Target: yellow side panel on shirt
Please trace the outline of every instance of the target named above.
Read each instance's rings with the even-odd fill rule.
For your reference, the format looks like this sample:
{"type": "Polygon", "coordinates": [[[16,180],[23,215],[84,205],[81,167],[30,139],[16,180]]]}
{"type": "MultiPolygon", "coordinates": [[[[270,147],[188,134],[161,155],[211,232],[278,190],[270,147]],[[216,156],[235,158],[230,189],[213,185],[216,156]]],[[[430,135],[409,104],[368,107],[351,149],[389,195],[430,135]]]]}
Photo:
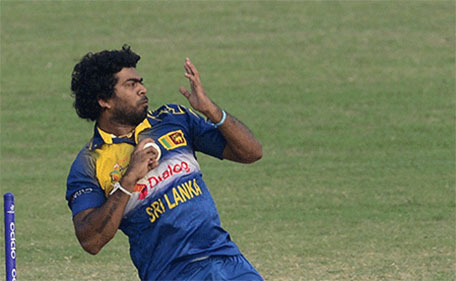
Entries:
{"type": "Polygon", "coordinates": [[[96,165],[96,169],[97,177],[101,187],[105,192],[107,198],[113,187],[114,183],[119,181],[127,170],[129,163],[131,154],[134,150],[134,146],[130,144],[126,143],[122,143],[118,144],[104,144],[101,148],[96,150],[97,156],[96,165]]]}

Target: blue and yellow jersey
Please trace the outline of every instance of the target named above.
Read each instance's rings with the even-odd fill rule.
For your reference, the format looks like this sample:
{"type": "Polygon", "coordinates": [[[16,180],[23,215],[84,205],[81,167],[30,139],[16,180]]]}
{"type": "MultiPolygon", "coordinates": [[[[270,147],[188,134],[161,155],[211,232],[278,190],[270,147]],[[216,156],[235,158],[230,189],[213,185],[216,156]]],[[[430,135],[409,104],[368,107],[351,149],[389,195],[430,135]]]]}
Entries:
{"type": "Polygon", "coordinates": [[[93,138],[79,153],[72,166],[68,176],[66,198],[74,215],[83,210],[98,207],[104,203],[116,182],[120,181],[129,164],[130,156],[136,144],[144,138],[150,137],[158,144],[162,152],[158,167],[152,170],[136,184],[133,194],[126,207],[120,229],[129,237],[131,258],[138,270],[140,278],[144,280],[154,280],[177,269],[172,265],[210,255],[236,255],[240,254],[236,245],[232,242],[228,233],[222,228],[214,202],[203,180],[199,165],[194,152],[199,151],[221,159],[226,141],[214,126],[189,109],[179,105],[165,105],[148,114],[147,118],[135,128],[134,138],[118,138],[103,131],[95,125],[93,138]]]}

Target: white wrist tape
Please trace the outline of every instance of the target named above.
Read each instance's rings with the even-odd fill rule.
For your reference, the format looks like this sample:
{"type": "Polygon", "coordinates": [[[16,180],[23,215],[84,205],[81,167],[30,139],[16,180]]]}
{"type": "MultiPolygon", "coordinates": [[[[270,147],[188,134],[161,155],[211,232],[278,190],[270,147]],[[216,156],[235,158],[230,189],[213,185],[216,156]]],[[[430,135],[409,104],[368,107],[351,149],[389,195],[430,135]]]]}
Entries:
{"type": "Polygon", "coordinates": [[[111,195],[119,189],[123,192],[131,197],[132,195],[133,194],[121,186],[119,182],[115,182],[113,190],[110,192],[110,196],[111,195]]]}

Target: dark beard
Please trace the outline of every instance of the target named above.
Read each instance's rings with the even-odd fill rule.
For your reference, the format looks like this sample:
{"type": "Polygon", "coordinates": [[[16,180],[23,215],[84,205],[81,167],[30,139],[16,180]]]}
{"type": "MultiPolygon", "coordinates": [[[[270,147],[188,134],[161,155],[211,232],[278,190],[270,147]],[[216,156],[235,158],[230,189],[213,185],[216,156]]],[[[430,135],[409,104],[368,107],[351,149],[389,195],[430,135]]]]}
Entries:
{"type": "Polygon", "coordinates": [[[113,122],[125,125],[135,126],[135,127],[139,124],[147,117],[147,112],[148,108],[147,105],[143,111],[141,111],[137,110],[137,111],[132,110],[125,107],[121,107],[114,111],[111,120],[113,122]]]}

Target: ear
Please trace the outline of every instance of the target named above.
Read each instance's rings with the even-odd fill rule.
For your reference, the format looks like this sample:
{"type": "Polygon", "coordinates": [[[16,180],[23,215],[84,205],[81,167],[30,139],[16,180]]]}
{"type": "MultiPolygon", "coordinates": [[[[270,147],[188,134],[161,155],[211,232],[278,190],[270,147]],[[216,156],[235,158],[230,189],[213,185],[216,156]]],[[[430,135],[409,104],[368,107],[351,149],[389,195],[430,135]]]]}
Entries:
{"type": "Polygon", "coordinates": [[[98,99],[98,103],[102,109],[110,109],[111,107],[111,103],[110,99],[108,100],[102,99],[98,99]]]}

